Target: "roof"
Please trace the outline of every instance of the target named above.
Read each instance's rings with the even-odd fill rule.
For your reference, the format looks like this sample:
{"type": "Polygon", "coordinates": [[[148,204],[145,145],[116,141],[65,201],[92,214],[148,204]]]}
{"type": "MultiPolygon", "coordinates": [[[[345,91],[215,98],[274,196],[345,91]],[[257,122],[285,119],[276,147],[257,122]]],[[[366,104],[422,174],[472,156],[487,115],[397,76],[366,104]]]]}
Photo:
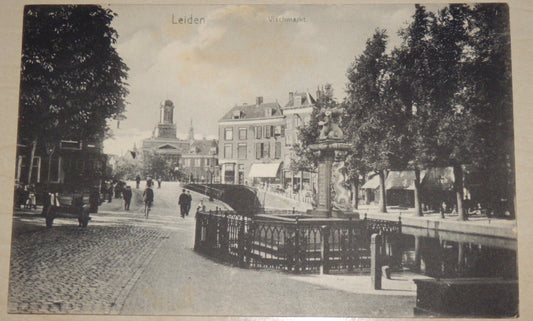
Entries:
{"type": "Polygon", "coordinates": [[[316,100],[312,97],[310,93],[306,92],[295,92],[291,95],[289,95],[289,100],[283,109],[288,108],[296,108],[313,106],[316,102],[316,100]],[[294,103],[295,101],[295,97],[301,97],[301,104],[297,106],[296,107],[294,103]]]}
{"type": "Polygon", "coordinates": [[[375,189],[380,186],[380,182],[379,175],[374,175],[367,181],[365,183],[361,188],[364,189],[375,189]]]}
{"type": "Polygon", "coordinates": [[[215,140],[203,139],[201,140],[194,140],[191,146],[189,146],[189,150],[182,156],[203,155],[212,155],[212,149],[219,147],[215,140]],[[192,154],[191,151],[192,148],[194,148],[194,152],[192,154]]]}
{"type": "Polygon", "coordinates": [[[427,174],[425,176],[421,181],[421,186],[428,189],[447,190],[453,190],[454,178],[453,167],[446,167],[444,168],[432,168],[427,170],[427,174]]]}
{"type": "Polygon", "coordinates": [[[235,114],[239,115],[239,119],[255,119],[277,117],[282,116],[281,106],[276,102],[272,103],[263,103],[259,105],[254,104],[250,105],[247,104],[234,106],[231,110],[224,115],[219,121],[230,120],[238,120],[233,118],[235,114]],[[271,116],[266,116],[265,110],[270,109],[272,110],[271,116]]]}

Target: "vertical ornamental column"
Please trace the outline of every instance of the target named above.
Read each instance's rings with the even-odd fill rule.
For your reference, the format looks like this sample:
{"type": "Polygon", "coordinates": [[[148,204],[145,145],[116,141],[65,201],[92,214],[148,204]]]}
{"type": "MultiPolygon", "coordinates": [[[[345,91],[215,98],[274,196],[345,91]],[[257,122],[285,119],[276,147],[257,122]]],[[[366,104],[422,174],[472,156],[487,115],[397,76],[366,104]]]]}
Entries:
{"type": "Polygon", "coordinates": [[[334,150],[320,150],[320,155],[318,167],[318,202],[316,212],[322,216],[331,217],[332,202],[331,197],[331,186],[332,170],[332,166],[334,159],[334,150]]]}

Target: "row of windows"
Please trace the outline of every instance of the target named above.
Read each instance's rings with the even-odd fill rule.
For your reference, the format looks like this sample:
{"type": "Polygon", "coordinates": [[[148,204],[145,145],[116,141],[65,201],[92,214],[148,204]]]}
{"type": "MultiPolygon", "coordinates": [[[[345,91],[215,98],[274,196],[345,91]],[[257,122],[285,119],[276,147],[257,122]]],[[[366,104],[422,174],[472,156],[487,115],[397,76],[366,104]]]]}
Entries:
{"type": "Polygon", "coordinates": [[[197,167],[210,166],[214,166],[218,165],[217,159],[205,158],[196,158],[188,159],[190,158],[186,158],[181,161],[183,167],[197,167]]]}
{"type": "MultiPolygon", "coordinates": [[[[281,142],[275,142],[272,151],[270,147],[272,145],[268,142],[264,142],[260,143],[255,143],[255,155],[256,159],[268,158],[281,159],[281,142]]],[[[243,143],[239,143],[237,146],[237,159],[247,159],[247,144],[243,143]]],[[[233,144],[224,144],[224,159],[233,159],[233,144]]]]}
{"type": "MultiPolygon", "coordinates": [[[[250,136],[256,138],[254,139],[268,138],[276,136],[285,137],[285,126],[281,125],[275,125],[277,126],[269,125],[262,126],[251,126],[249,129],[245,127],[238,128],[238,140],[248,140],[248,133],[250,130],[250,136]]],[[[233,127],[224,128],[224,140],[233,140],[233,127]]]]}

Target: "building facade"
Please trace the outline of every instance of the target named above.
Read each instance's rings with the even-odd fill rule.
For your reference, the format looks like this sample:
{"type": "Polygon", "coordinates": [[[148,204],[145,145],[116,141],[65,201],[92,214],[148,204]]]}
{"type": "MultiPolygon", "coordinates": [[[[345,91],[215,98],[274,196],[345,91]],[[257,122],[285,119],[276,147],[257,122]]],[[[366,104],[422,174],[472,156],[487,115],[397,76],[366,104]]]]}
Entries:
{"type": "Polygon", "coordinates": [[[262,97],[257,97],[255,104],[245,104],[235,106],[218,121],[219,137],[219,156],[221,183],[230,184],[244,184],[248,185],[261,184],[282,184],[282,164],[285,157],[285,140],[286,126],[281,107],[277,102],[269,103],[264,103],[262,97]]]}
{"type": "Polygon", "coordinates": [[[194,140],[194,130],[191,123],[187,140],[177,138],[177,128],[173,121],[174,103],[168,99],[160,103],[160,115],[158,124],[156,125],[150,138],[143,140],[142,147],[143,156],[146,157],[151,153],[155,153],[161,155],[169,164],[173,168],[183,174],[188,181],[203,182],[215,182],[219,181],[218,156],[218,146],[216,140],[209,140],[205,139],[199,140],[194,140]]]}
{"type": "Polygon", "coordinates": [[[169,100],[161,101],[160,108],[160,114],[159,121],[152,133],[152,137],[151,137],[142,141],[142,149],[143,157],[147,157],[151,153],[156,153],[160,155],[174,167],[178,167],[182,155],[187,153],[189,149],[189,142],[186,140],[179,140],[176,135],[177,128],[173,121],[173,116],[174,106],[173,102],[169,100]]]}
{"type": "Polygon", "coordinates": [[[286,122],[286,149],[284,163],[283,173],[284,189],[290,188],[294,191],[307,189],[312,190],[314,174],[307,171],[295,171],[291,170],[291,162],[298,159],[294,148],[298,141],[298,129],[303,126],[309,123],[313,109],[317,101],[307,92],[289,92],[288,102],[282,109],[283,114],[286,122]]]}

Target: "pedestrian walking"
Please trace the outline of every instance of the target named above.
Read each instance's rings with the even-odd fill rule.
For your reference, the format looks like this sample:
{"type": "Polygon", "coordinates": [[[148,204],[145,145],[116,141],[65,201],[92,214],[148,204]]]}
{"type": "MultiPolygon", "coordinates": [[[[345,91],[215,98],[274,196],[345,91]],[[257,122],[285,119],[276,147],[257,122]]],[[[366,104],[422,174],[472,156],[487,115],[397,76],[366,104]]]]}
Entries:
{"type": "Polygon", "coordinates": [[[157,180],[158,185],[158,189],[162,187],[161,186],[162,181],[161,177],[158,177],[157,180]]]}
{"type": "Polygon", "coordinates": [[[148,218],[153,202],[154,198],[154,194],[152,188],[151,190],[151,185],[147,185],[147,186],[143,193],[143,199],[145,204],[145,208],[144,212],[145,214],[145,218],[148,218]]]}
{"type": "Polygon", "coordinates": [[[141,179],[139,175],[137,175],[135,179],[136,183],[136,189],[139,189],[140,187],[140,183],[141,179]]]}
{"type": "Polygon", "coordinates": [[[130,185],[126,186],[123,192],[124,204],[124,209],[128,211],[130,208],[130,204],[132,196],[132,191],[130,185]]]}
{"type": "Polygon", "coordinates": [[[186,214],[188,217],[190,210],[192,201],[192,197],[189,190],[187,190],[187,201],[186,210],[186,214]]]}
{"type": "Polygon", "coordinates": [[[107,181],[106,184],[106,191],[108,203],[111,203],[113,195],[113,185],[111,181],[107,181]]]}
{"type": "Polygon", "coordinates": [[[188,197],[184,188],[182,191],[182,192],[179,197],[178,204],[180,207],[180,214],[182,218],[184,218],[186,214],[188,201],[188,197]]]}

